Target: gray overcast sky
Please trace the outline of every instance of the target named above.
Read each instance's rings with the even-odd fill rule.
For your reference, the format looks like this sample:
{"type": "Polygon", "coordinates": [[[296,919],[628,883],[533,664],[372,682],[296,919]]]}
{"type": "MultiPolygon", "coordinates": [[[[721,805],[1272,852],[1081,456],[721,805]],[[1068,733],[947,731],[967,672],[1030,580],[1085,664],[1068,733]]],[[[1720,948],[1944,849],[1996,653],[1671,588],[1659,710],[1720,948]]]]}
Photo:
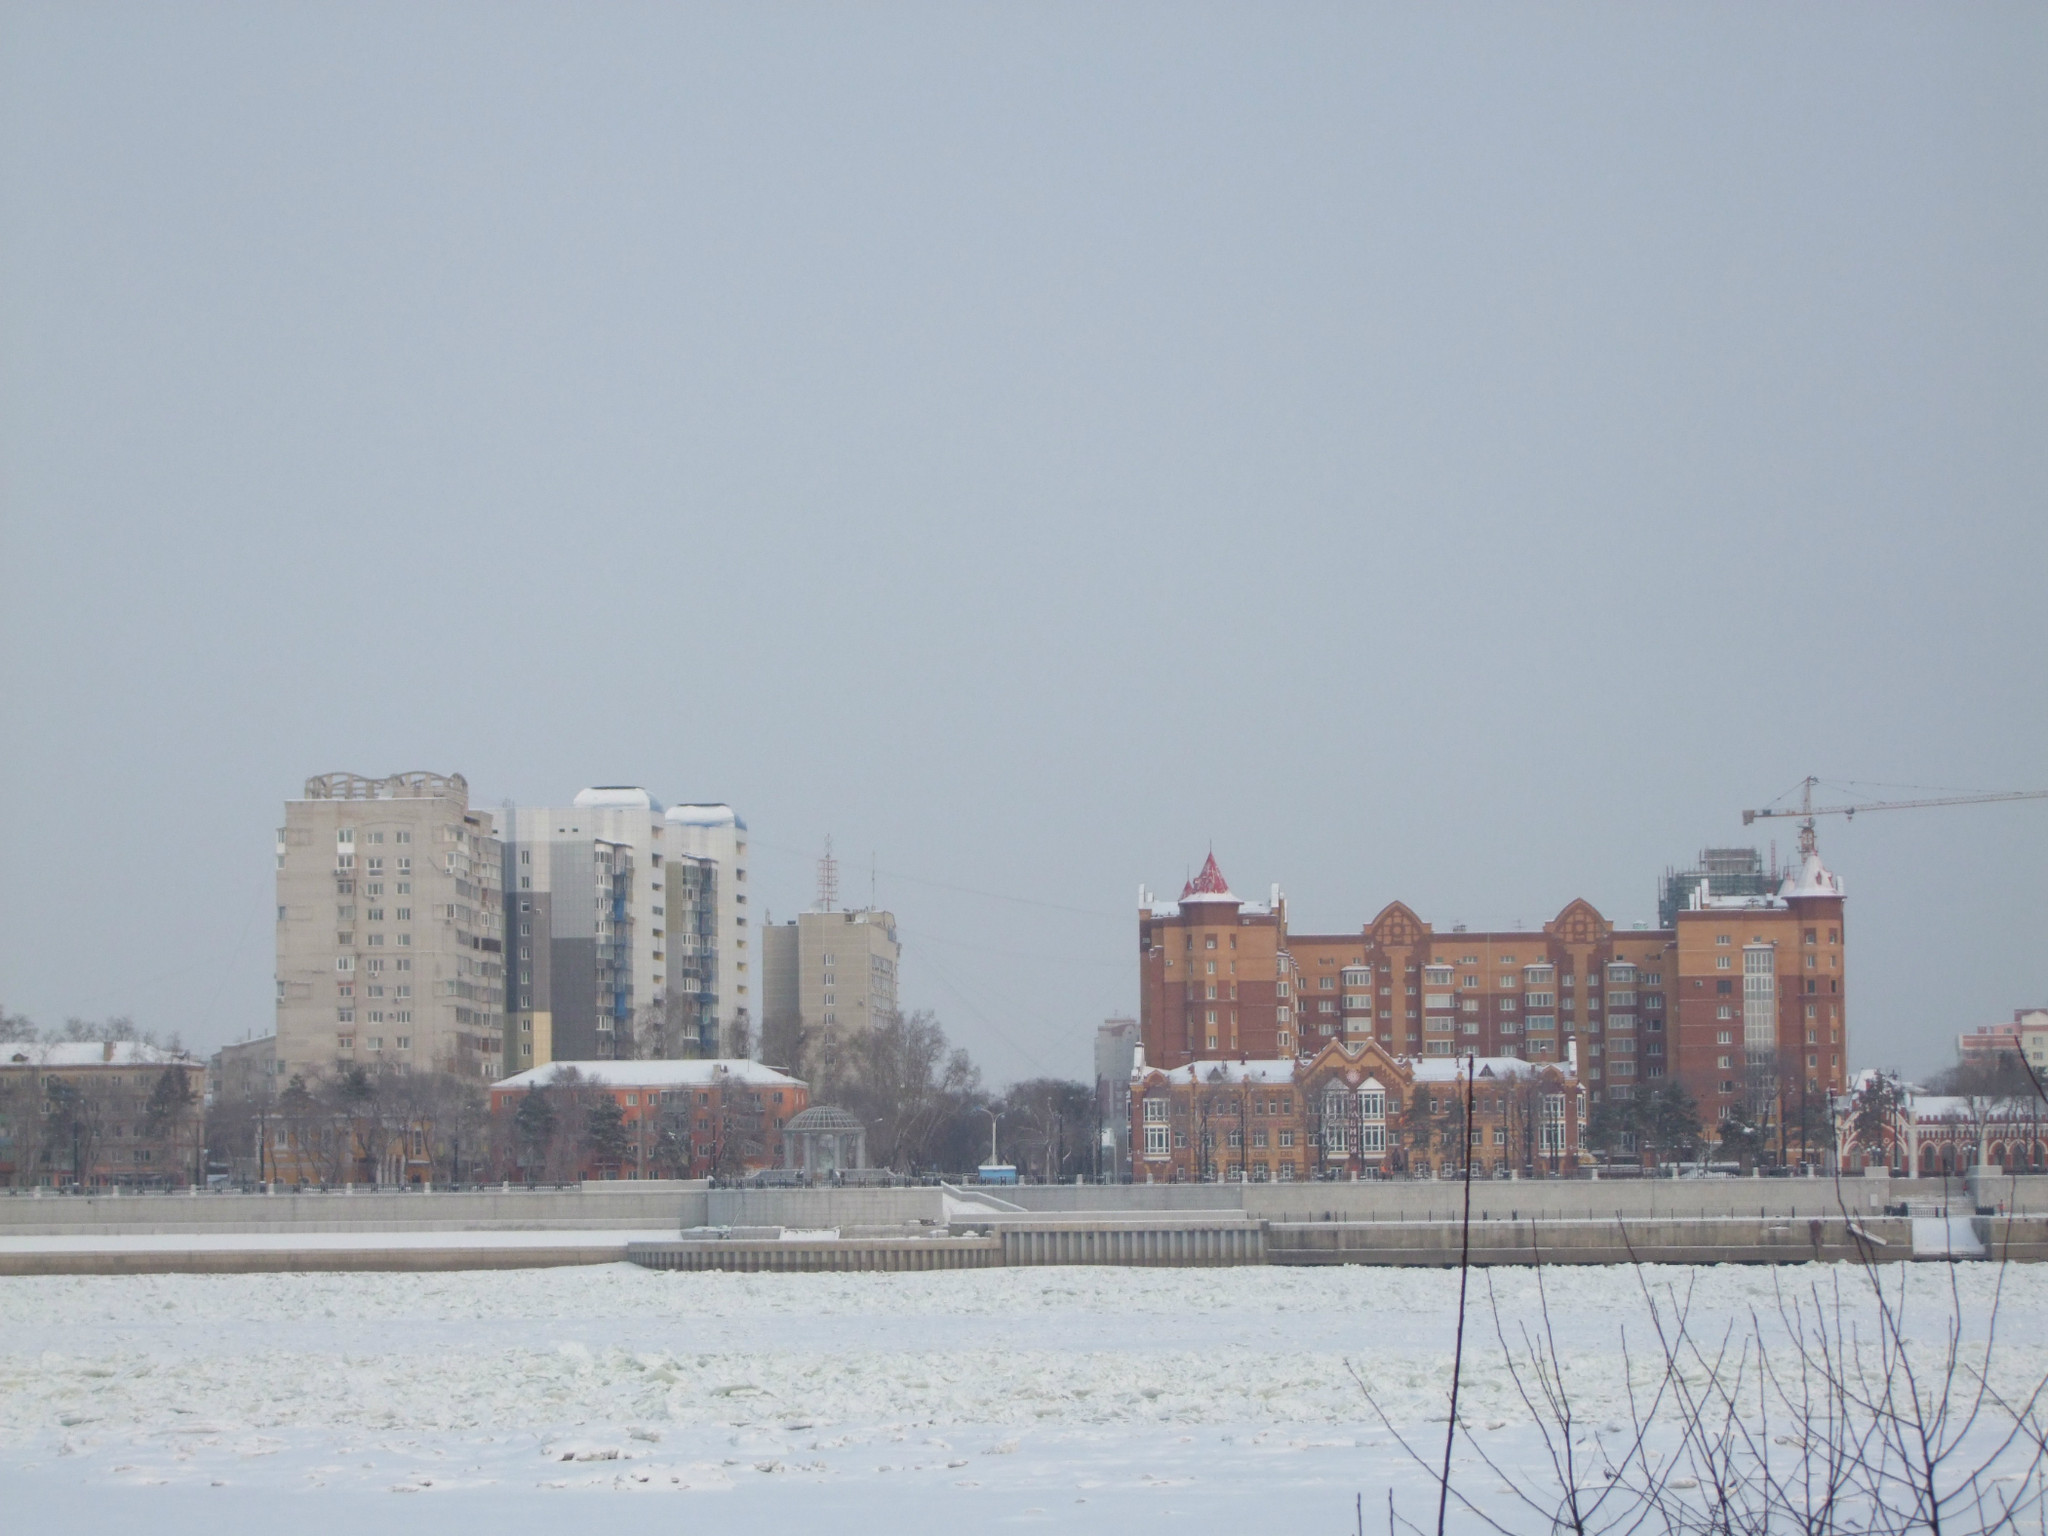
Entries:
{"type": "MultiPolygon", "coordinates": [[[[0,443],[5,754],[0,754],[0,999],[44,1022],[119,1011],[208,1047],[270,1022],[271,831],[309,773],[460,770],[480,802],[558,800],[595,781],[734,802],[756,832],[756,902],[793,913],[824,834],[903,921],[906,1001],[935,1008],[996,1078],[1085,1071],[1093,1023],[1136,1002],[1135,887],[1173,891],[1211,844],[1240,892],[1284,885],[1297,929],[1353,929],[1396,896],[1439,923],[1538,923],[1581,894],[1619,921],[1652,917],[1654,880],[1803,776],[1973,788],[2048,787],[2048,89],[2048,8],[2022,6],[1217,7],[1160,6],[19,5],[0,8],[0,443]]],[[[2048,803],[1864,817],[1822,832],[1851,897],[1855,1064],[1935,1065],[1954,1030],[2048,1002],[2048,803]]]]}

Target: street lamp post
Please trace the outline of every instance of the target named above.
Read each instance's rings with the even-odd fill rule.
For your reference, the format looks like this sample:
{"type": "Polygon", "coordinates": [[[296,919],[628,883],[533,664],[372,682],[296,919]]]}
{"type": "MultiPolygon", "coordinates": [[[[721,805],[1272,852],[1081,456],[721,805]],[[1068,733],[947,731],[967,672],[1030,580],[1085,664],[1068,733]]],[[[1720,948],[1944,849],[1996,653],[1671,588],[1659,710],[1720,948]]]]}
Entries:
{"type": "Polygon", "coordinates": [[[989,1160],[989,1166],[996,1166],[998,1162],[997,1125],[1003,1115],[983,1105],[979,1111],[989,1116],[991,1123],[991,1138],[989,1160]]]}

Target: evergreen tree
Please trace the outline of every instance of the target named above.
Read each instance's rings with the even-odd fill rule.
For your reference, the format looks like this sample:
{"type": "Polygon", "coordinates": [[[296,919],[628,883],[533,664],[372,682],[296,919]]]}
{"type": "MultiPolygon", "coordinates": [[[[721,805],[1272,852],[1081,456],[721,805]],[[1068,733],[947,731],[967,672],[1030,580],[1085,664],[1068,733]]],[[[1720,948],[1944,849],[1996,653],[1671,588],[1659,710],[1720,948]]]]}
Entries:
{"type": "Polygon", "coordinates": [[[179,1134],[186,1125],[200,1099],[191,1089],[185,1072],[175,1068],[167,1068],[159,1076],[146,1103],[143,1124],[143,1135],[156,1144],[155,1151],[163,1155],[166,1179],[177,1177],[182,1171],[173,1164],[182,1150],[178,1145],[179,1134]]]}
{"type": "Polygon", "coordinates": [[[534,1087],[523,1095],[513,1116],[513,1130],[519,1165],[530,1173],[545,1162],[548,1148],[555,1135],[558,1119],[552,1094],[546,1087],[534,1087]]]}
{"type": "Polygon", "coordinates": [[[1674,1082],[1656,1090],[1647,1098],[1639,1115],[1639,1133],[1646,1147],[1658,1153],[1672,1153],[1684,1157],[1696,1153],[1701,1134],[1697,1103],[1683,1086],[1674,1082]]]}
{"type": "Polygon", "coordinates": [[[1620,1099],[1605,1096],[1593,1107],[1585,1133],[1585,1140],[1589,1150],[1612,1154],[1621,1151],[1630,1133],[1638,1133],[1643,1104],[1634,1098],[1620,1099]]]}
{"type": "Polygon", "coordinates": [[[621,1106],[612,1094],[605,1092],[598,1095],[586,1113],[583,1141],[584,1149],[596,1165],[617,1170],[627,1158],[630,1146],[621,1106]]]}
{"type": "Polygon", "coordinates": [[[161,1073],[146,1103],[144,1121],[145,1134],[152,1139],[161,1140],[174,1131],[198,1100],[190,1088],[184,1072],[173,1068],[161,1073]]]}
{"type": "Polygon", "coordinates": [[[1734,1158],[1745,1173],[1755,1164],[1765,1148],[1765,1131],[1750,1120],[1745,1109],[1732,1110],[1720,1124],[1718,1131],[1719,1149],[1724,1158],[1734,1158]]]}

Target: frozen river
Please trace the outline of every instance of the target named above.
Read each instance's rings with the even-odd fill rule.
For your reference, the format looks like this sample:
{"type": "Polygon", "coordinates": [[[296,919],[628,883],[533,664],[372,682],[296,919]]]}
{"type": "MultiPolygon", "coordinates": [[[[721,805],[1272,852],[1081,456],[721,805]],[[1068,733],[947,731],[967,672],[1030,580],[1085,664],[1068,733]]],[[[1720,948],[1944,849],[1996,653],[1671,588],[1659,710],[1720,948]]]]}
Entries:
{"type": "MultiPolygon", "coordinates": [[[[623,1530],[897,1532],[906,1513],[944,1530],[1042,1522],[1071,1530],[1175,1529],[1349,1531],[1362,1494],[1371,1530],[1385,1530],[1388,1488],[1418,1521],[1435,1498],[1365,1399],[1363,1380],[1396,1425],[1441,1449],[1457,1282],[1447,1271],[1363,1269],[1023,1269],[878,1276],[672,1274],[620,1266],[442,1275],[172,1276],[0,1280],[0,1502],[15,1529],[102,1532],[131,1512],[154,1530],[222,1532],[292,1521],[315,1529],[444,1527],[450,1516],[516,1533],[596,1516],[623,1530]]],[[[1624,1421],[1623,1342],[1643,1361],[1650,1335],[1637,1273],[1623,1268],[1547,1271],[1551,1317],[1592,1457],[1624,1421]]],[[[1530,1414],[1503,1370],[1484,1278],[1477,1275],[1460,1418],[1512,1481],[1547,1469],[1530,1414]]],[[[1814,1268],[1646,1270],[1652,1288],[1690,1287],[1696,1333],[1761,1314],[1773,1329],[1780,1295],[1845,1278],[1851,1312],[1869,1304],[1853,1272],[1814,1268]]],[[[2048,1374],[2048,1267],[2007,1274],[1998,1371],[2014,1384],[2048,1374]]],[[[1995,1269],[1919,1267],[1910,1278],[1931,1335],[1954,1276],[1966,1317],[1988,1314],[1995,1269]]],[[[1533,1274],[1509,1269],[1490,1282],[1510,1328],[1539,1317],[1533,1274]]],[[[1460,1484],[1493,1498],[1503,1479],[1460,1444],[1460,1484]]]]}

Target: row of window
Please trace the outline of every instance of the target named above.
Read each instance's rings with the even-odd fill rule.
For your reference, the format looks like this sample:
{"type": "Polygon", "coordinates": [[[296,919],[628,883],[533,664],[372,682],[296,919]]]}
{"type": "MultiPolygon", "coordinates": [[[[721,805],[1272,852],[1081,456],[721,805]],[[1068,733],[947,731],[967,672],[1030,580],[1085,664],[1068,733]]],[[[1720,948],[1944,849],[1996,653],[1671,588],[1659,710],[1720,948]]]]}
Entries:
{"type": "MultiPolygon", "coordinates": [[[[1817,941],[1817,928],[1806,928],[1803,934],[1803,944],[1814,945],[1817,941]]],[[[1732,944],[1732,934],[1723,932],[1715,935],[1715,945],[1720,946],[1728,946],[1732,944]]],[[[1831,926],[1827,931],[1827,944],[1832,945],[1839,943],[1839,929],[1831,926]]],[[[1755,936],[1753,942],[1760,944],[1766,942],[1761,934],[1755,936]]]]}

